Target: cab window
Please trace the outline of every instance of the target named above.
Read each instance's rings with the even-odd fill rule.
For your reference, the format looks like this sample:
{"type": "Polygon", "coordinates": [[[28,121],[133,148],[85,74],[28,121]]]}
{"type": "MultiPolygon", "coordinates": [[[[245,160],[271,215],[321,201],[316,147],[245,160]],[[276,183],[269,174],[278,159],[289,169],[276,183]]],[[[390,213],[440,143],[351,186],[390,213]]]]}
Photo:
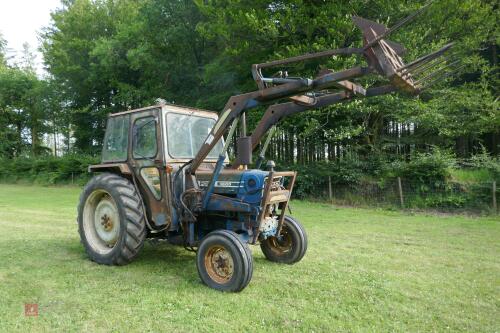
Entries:
{"type": "Polygon", "coordinates": [[[135,121],[133,133],[134,137],[133,156],[135,158],[154,158],[157,154],[157,143],[156,122],[155,117],[145,117],[139,119],[135,121]]]}
{"type": "MultiPolygon", "coordinates": [[[[191,115],[175,113],[167,113],[166,119],[167,129],[167,139],[169,155],[173,158],[193,158],[205,141],[215,123],[215,119],[191,114],[191,115]]],[[[223,147],[223,141],[220,139],[214,148],[207,157],[215,159],[219,155],[223,147]]]]}
{"type": "Polygon", "coordinates": [[[105,136],[103,144],[102,157],[102,162],[114,162],[127,160],[129,130],[130,116],[128,115],[119,116],[111,117],[108,119],[105,136]]]}

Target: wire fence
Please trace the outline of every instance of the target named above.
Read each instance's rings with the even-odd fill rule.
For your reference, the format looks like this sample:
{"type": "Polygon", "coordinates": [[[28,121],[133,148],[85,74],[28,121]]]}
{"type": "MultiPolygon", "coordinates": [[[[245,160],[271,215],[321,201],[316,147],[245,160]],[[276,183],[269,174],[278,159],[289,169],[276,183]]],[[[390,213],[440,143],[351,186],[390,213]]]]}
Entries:
{"type": "MultiPolygon", "coordinates": [[[[445,181],[426,182],[419,179],[395,178],[378,181],[361,180],[357,177],[342,178],[343,183],[336,183],[333,178],[319,176],[306,172],[299,174],[294,187],[293,194],[294,198],[325,201],[340,205],[436,209],[446,211],[461,211],[482,212],[498,214],[498,210],[500,179],[485,181],[463,181],[459,182],[445,181]]],[[[37,160],[24,158],[10,160],[6,159],[0,159],[0,182],[7,183],[30,183],[47,185],[66,184],[77,184],[83,186],[93,175],[87,172],[87,166],[97,162],[93,157],[79,156],[67,156],[62,158],[46,158],[37,160]]]]}
{"type": "MultiPolygon", "coordinates": [[[[363,181],[357,184],[333,184],[330,177],[325,181],[317,182],[314,186],[314,191],[308,194],[298,195],[303,198],[329,202],[340,205],[406,208],[435,209],[443,211],[458,211],[483,212],[493,214],[499,214],[498,205],[500,197],[500,189],[496,181],[476,182],[439,182],[428,183],[397,178],[377,182],[363,181]]],[[[74,173],[71,173],[71,183],[74,183],[74,173]]]]}
{"type": "Polygon", "coordinates": [[[498,207],[499,191],[496,181],[460,183],[454,182],[444,182],[424,183],[398,178],[379,182],[372,182],[366,181],[355,184],[332,184],[331,179],[314,184],[314,193],[304,194],[303,198],[325,201],[340,205],[388,207],[410,208],[435,209],[445,211],[459,211],[484,212],[498,214],[498,207]]]}

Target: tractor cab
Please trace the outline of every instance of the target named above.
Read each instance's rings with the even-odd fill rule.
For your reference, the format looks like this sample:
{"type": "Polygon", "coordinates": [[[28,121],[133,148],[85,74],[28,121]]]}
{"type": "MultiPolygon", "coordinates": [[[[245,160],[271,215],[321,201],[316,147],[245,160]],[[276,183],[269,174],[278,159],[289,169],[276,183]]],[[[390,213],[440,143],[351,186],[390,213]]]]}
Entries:
{"type": "MultiPolygon", "coordinates": [[[[181,166],[192,159],[214,125],[218,117],[216,113],[203,110],[167,104],[162,104],[149,107],[112,114],[108,117],[100,164],[89,166],[89,172],[104,171],[117,172],[135,180],[137,186],[143,197],[148,219],[152,226],[162,229],[169,227],[176,218],[172,193],[177,189],[179,194],[185,189],[179,178],[174,186],[172,176],[181,166]]],[[[212,170],[222,148],[222,139],[214,151],[205,158],[202,170],[208,171],[212,170]]]]}

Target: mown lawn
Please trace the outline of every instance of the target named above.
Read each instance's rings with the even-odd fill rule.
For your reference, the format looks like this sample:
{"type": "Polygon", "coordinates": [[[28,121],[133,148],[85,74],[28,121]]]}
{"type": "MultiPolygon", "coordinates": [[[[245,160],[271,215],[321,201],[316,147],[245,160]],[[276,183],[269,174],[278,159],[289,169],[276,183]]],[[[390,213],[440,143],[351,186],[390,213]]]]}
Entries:
{"type": "Polygon", "coordinates": [[[364,209],[340,208],[304,202],[293,202],[294,215],[302,221],[309,234],[309,250],[302,262],[292,266],[274,264],[265,260],[258,247],[253,247],[255,266],[253,280],[243,292],[236,294],[224,294],[207,288],[199,281],[193,254],[175,246],[147,244],[138,259],[127,267],[110,267],[98,265],[87,259],[79,242],[75,217],[79,189],[0,185],[0,332],[82,331],[87,332],[112,331],[199,332],[212,331],[306,331],[310,332],[353,331],[385,332],[432,331],[496,332],[500,331],[500,219],[493,217],[436,216],[364,209]],[[24,303],[38,303],[39,317],[25,317],[24,303]]]}

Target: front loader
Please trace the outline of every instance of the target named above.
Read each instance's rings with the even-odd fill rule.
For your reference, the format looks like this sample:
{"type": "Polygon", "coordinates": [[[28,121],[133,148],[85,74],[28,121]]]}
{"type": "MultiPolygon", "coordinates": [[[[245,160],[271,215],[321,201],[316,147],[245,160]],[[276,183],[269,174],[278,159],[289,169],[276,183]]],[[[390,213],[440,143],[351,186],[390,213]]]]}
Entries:
{"type": "Polygon", "coordinates": [[[87,254],[94,262],[110,265],[125,265],[136,257],[147,238],[163,239],[196,252],[196,265],[201,280],[207,285],[218,290],[235,292],[244,289],[252,279],[253,261],[249,245],[259,244],[266,258],[273,262],[292,264],[301,260],[307,251],[307,236],[302,224],[286,213],[297,174],[291,171],[277,172],[270,160],[263,169],[265,152],[277,123],[288,116],[342,102],[400,91],[414,96],[437,79],[436,74],[428,74],[428,70],[435,69],[437,73],[445,75],[450,66],[442,56],[450,49],[451,45],[407,64],[403,64],[404,47],[385,38],[414,16],[389,29],[380,24],[358,17],[353,18],[354,24],[362,30],[364,47],[331,50],[260,64],[253,65],[252,71],[258,90],[231,97],[219,114],[198,109],[162,103],[154,106],[109,115],[103,147],[101,164],[89,166],[89,171],[96,173],[83,190],[78,209],[79,233],[87,254]],[[334,56],[362,56],[367,64],[339,71],[323,70],[314,78],[292,77],[282,71],[271,78],[264,73],[271,68],[282,68],[294,63],[334,56]],[[251,134],[247,134],[246,113],[257,106],[269,106],[251,134]],[[377,76],[383,84],[365,88],[355,80],[368,75],[377,76]],[[239,135],[236,139],[236,158],[230,162],[227,151],[239,126],[239,135]],[[260,147],[258,158],[253,162],[252,152],[260,147]]]}

